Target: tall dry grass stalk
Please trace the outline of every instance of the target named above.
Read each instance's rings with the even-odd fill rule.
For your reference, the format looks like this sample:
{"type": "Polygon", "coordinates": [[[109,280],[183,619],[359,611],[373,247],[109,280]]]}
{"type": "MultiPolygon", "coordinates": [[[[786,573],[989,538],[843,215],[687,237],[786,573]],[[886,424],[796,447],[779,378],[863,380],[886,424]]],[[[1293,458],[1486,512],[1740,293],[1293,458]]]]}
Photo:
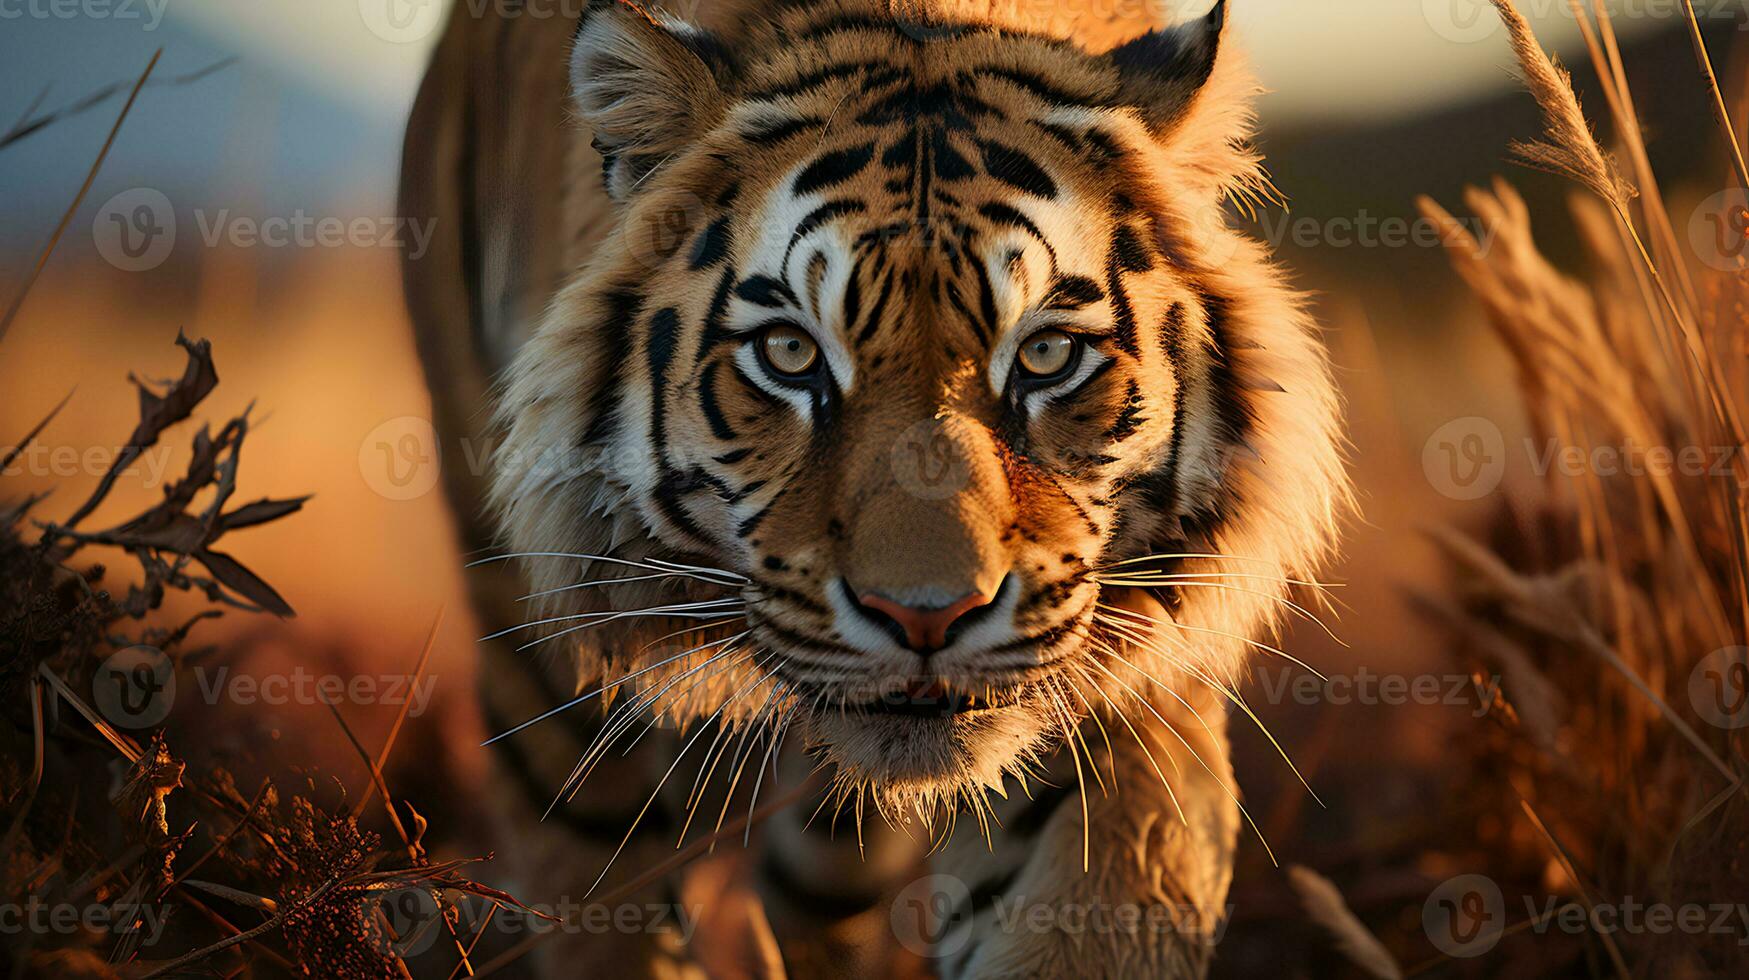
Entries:
{"type": "MultiPolygon", "coordinates": [[[[1535,435],[1582,460],[1606,459],[1596,451],[1668,449],[1623,473],[1585,465],[1576,476],[1552,470],[1532,493],[1503,507],[1491,542],[1443,532],[1436,536],[1460,579],[1456,600],[1425,600],[1460,636],[1464,651],[1500,673],[1509,710],[1501,730],[1474,741],[1477,769],[1494,774],[1500,801],[1495,841],[1544,883],[1587,907],[1658,900],[1673,905],[1737,902],[1749,871],[1749,803],[1741,722],[1748,718],[1749,663],[1731,652],[1749,637],[1749,475],[1742,426],[1749,278],[1743,262],[1700,261],[1677,235],[1651,167],[1610,19],[1599,0],[1587,11],[1571,0],[1610,110],[1618,154],[1601,146],[1564,70],[1542,48],[1510,0],[1495,0],[1545,123],[1543,138],[1513,146],[1523,163],[1571,178],[1590,194],[1574,194],[1570,207],[1590,262],[1583,279],[1559,271],[1537,249],[1526,204],[1506,181],[1468,192],[1465,203],[1497,234],[1486,250],[1441,206],[1423,198],[1422,211],[1442,228],[1453,267],[1478,299],[1515,363],[1535,435]],[[1614,165],[1618,155],[1630,161],[1631,182],[1614,165]]],[[[1565,965],[1603,976],[1749,976],[1749,956],[1738,935],[1662,936],[1643,930],[1585,935],[1565,965]]],[[[1723,188],[1749,187],[1734,129],[1690,10],[1690,24],[1705,83],[1696,97],[1717,103],[1723,188]]]]}

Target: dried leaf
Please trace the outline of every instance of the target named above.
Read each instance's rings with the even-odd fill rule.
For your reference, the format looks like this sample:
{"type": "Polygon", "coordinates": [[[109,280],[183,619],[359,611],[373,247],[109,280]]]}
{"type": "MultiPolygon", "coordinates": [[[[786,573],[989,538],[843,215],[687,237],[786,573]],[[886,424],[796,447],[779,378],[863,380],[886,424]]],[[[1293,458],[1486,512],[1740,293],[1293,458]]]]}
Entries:
{"type": "Polygon", "coordinates": [[[218,582],[262,609],[287,618],[295,616],[294,610],[268,583],[230,556],[209,550],[202,550],[192,556],[209,570],[218,582]]]}

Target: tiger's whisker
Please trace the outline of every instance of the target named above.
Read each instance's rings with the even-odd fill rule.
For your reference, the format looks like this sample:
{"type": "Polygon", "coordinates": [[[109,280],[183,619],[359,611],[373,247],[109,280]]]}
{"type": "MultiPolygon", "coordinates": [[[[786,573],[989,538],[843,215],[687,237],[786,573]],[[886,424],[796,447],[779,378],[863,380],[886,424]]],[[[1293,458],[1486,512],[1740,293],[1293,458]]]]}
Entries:
{"type": "Polygon", "coordinates": [[[631,610],[608,610],[570,614],[525,622],[481,637],[479,642],[491,641],[524,630],[564,622],[572,622],[583,619],[596,619],[603,622],[625,617],[686,612],[702,609],[711,609],[715,615],[720,615],[724,606],[739,606],[744,608],[744,601],[737,598],[723,598],[711,600],[645,607],[631,610]]]}
{"type": "MultiPolygon", "coordinates": [[[[676,685],[688,677],[714,667],[703,679],[744,662],[757,654],[750,652],[742,653],[738,646],[729,645],[705,661],[677,675],[660,688],[643,692],[623,705],[609,717],[576,766],[561,791],[561,795],[574,796],[593,769],[601,761],[614,743],[628,731],[639,715],[657,702],[676,685]]],[[[686,689],[691,690],[698,682],[686,689]]]]}
{"type": "Polygon", "coordinates": [[[689,572],[699,576],[713,576],[731,579],[738,583],[749,582],[748,577],[728,570],[691,565],[656,559],[640,561],[609,556],[567,552],[517,552],[483,558],[466,564],[467,568],[519,558],[556,558],[609,563],[655,571],[674,571],[689,572]]]}
{"type": "MultiPolygon", "coordinates": [[[[708,720],[683,746],[661,778],[606,865],[585,894],[585,900],[595,892],[631,839],[642,819],[658,797],[663,787],[691,748],[708,729],[708,720]]],[[[710,721],[716,720],[728,706],[744,693],[766,679],[766,676],[757,676],[751,682],[726,700],[712,715],[710,721]]]]}
{"type": "MultiPolygon", "coordinates": [[[[657,580],[683,578],[697,580],[697,577],[678,572],[660,572],[642,575],[600,579],[568,585],[531,593],[518,597],[517,601],[527,601],[538,598],[586,588],[637,583],[657,580]]],[[[731,587],[736,587],[730,583],[711,583],[731,587]]]]}
{"type": "Polygon", "coordinates": [[[1176,728],[1161,715],[1150,702],[1103,664],[1093,661],[1094,665],[1127,691],[1169,731],[1173,734],[1210,777],[1215,780],[1239,809],[1242,815],[1263,847],[1272,864],[1279,865],[1265,837],[1247,809],[1231,787],[1208,764],[1176,728]]]}
{"type": "MultiPolygon", "coordinates": [[[[1180,818],[1182,824],[1188,827],[1188,820],[1176,795],[1150,748],[1142,738],[1126,714],[1110,697],[1096,681],[1087,674],[1083,665],[1074,663],[1073,667],[1105,702],[1123,723],[1139,746],[1155,772],[1180,818]]],[[[1175,768],[1175,773],[1182,774],[1175,757],[1167,756],[1175,768]]]]}
{"type": "Polygon", "coordinates": [[[1238,641],[1261,651],[1270,653],[1283,658],[1309,671],[1323,680],[1328,679],[1320,672],[1296,657],[1276,647],[1221,630],[1195,626],[1172,620],[1161,620],[1123,608],[1099,602],[1098,609],[1108,612],[1125,616],[1144,625],[1165,626],[1175,629],[1218,636],[1238,641]]]}
{"type": "MultiPolygon", "coordinates": [[[[1091,703],[1083,694],[1072,678],[1065,678],[1068,689],[1081,704],[1088,717],[1092,719],[1101,734],[1106,750],[1111,779],[1112,793],[1118,793],[1118,780],[1116,766],[1116,755],[1113,749],[1109,734],[1091,703]]],[[[1097,776],[1097,765],[1094,770],[1097,776]]],[[[1084,748],[1086,743],[1083,737],[1084,748]]]]}
{"type": "Polygon", "coordinates": [[[725,639],[703,644],[627,675],[597,688],[488,739],[482,743],[483,747],[515,734],[544,720],[598,696],[632,679],[715,645],[733,642],[751,634],[744,633],[725,639]]]}
{"type": "MultiPolygon", "coordinates": [[[[766,700],[746,725],[746,729],[736,749],[736,760],[733,766],[733,774],[726,790],[724,799],[713,834],[720,834],[721,828],[733,799],[733,793],[738,786],[747,762],[752,755],[747,750],[750,737],[761,728],[758,721],[781,688],[781,684],[776,684],[767,696],[766,700]]],[[[716,842],[712,843],[712,853],[716,842]]]]}
{"type": "Polygon", "coordinates": [[[735,611],[733,606],[706,610],[702,609],[686,611],[662,612],[647,610],[635,610],[615,614],[611,617],[569,627],[528,642],[516,648],[518,652],[525,650],[557,638],[623,618],[630,619],[642,618],[663,619],[704,619],[735,611]]]}
{"type": "MultiPolygon", "coordinates": [[[[1186,669],[1187,674],[1225,697],[1248,716],[1269,741],[1301,784],[1320,806],[1324,804],[1264,722],[1250,707],[1239,694],[1193,664],[1175,660],[1148,637],[1130,632],[1130,638],[1144,650],[1150,650],[1165,657],[1186,669]]],[[[1186,706],[1190,707],[1176,691],[1114,650],[1113,656],[1162,688],[1186,706]]]]}

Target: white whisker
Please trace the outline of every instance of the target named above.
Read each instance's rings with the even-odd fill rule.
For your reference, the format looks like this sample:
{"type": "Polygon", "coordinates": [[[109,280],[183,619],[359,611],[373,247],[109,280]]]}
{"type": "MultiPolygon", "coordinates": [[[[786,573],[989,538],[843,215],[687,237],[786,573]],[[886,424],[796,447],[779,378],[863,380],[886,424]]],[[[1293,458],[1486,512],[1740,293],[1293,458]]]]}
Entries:
{"type": "Polygon", "coordinates": [[[515,734],[544,720],[596,697],[630,680],[707,648],[721,644],[734,642],[745,637],[750,633],[742,633],[735,636],[701,645],[634,672],[577,697],[538,716],[522,723],[481,743],[483,747],[515,734]]]}

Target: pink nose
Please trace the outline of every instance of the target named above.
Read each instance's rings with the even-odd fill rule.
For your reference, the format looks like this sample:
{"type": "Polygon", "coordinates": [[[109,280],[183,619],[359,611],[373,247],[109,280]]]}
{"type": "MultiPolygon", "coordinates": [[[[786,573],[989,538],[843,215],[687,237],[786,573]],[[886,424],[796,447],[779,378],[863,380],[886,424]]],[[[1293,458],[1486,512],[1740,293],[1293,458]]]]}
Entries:
{"type": "Polygon", "coordinates": [[[862,606],[894,621],[904,630],[907,647],[919,653],[931,653],[946,646],[948,629],[968,612],[988,604],[993,600],[980,592],[973,592],[942,608],[920,608],[903,605],[873,593],[864,593],[857,598],[862,606]]]}

